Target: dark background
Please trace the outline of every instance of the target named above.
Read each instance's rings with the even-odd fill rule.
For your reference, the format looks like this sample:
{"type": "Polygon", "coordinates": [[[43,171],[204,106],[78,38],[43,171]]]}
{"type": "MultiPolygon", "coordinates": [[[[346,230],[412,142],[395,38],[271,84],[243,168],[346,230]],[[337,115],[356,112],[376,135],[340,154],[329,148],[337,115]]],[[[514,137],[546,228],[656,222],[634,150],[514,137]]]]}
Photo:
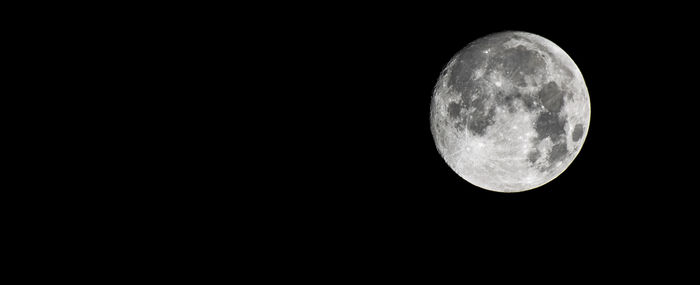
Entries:
{"type": "Polygon", "coordinates": [[[643,260],[648,253],[687,254],[696,225],[695,162],[697,55],[694,8],[674,6],[568,6],[526,2],[520,7],[497,2],[459,6],[367,5],[261,3],[259,7],[190,7],[189,3],[154,4],[149,7],[63,7],[67,14],[50,6],[32,7],[9,30],[21,37],[8,41],[18,51],[7,54],[20,67],[10,72],[28,102],[24,109],[6,105],[21,114],[12,120],[29,121],[31,126],[7,123],[23,132],[8,137],[25,145],[27,151],[8,148],[23,164],[10,165],[23,189],[10,192],[28,196],[26,205],[7,198],[18,209],[10,218],[41,252],[41,245],[73,251],[72,242],[99,257],[113,257],[93,249],[107,247],[127,255],[130,261],[146,253],[173,261],[214,262],[218,268],[249,250],[242,263],[263,268],[260,276],[289,276],[268,268],[272,264],[301,275],[294,264],[314,273],[335,267],[348,268],[350,276],[367,264],[379,272],[396,263],[458,263],[471,260],[474,252],[488,253],[481,263],[501,269],[519,255],[530,262],[545,253],[556,253],[548,260],[557,263],[564,257],[593,256],[618,272],[615,257],[643,260]],[[430,99],[440,72],[453,55],[478,38],[507,29],[536,33],[554,42],[569,54],[583,74],[591,99],[591,125],[581,152],[564,173],[544,186],[522,193],[497,193],[477,188],[455,174],[438,154],[429,127],[430,99]],[[187,258],[188,246],[194,254],[214,254],[217,258],[187,258]],[[352,266],[334,264],[341,259],[352,266]]]}
{"type": "MultiPolygon", "coordinates": [[[[38,218],[60,228],[39,237],[53,237],[72,230],[63,225],[72,223],[90,233],[74,240],[79,243],[99,235],[119,240],[115,243],[127,247],[130,241],[166,252],[165,257],[180,256],[183,245],[227,259],[246,249],[254,253],[243,262],[251,266],[277,264],[294,271],[304,257],[331,268],[338,259],[363,265],[374,262],[378,271],[397,260],[432,262],[470,261],[473,252],[487,252],[486,265],[508,266],[518,251],[528,260],[553,252],[555,264],[564,257],[593,256],[615,265],[611,255],[633,259],[651,253],[686,252],[696,221],[695,159],[697,56],[694,8],[673,6],[567,6],[528,2],[519,7],[497,2],[458,6],[378,5],[262,4],[258,7],[191,7],[186,3],[120,10],[93,10],[81,17],[46,11],[60,19],[36,23],[36,32],[15,31],[30,40],[21,40],[30,54],[18,60],[32,59],[37,64],[21,64],[26,70],[47,74],[40,80],[14,72],[30,82],[24,85],[48,88],[26,91],[50,98],[39,102],[48,110],[28,132],[42,134],[27,153],[36,153],[42,160],[22,159],[27,163],[52,173],[52,177],[30,173],[23,181],[38,190],[24,192],[48,205],[38,218]],[[521,193],[496,193],[473,186],[452,171],[437,152],[429,127],[430,102],[434,85],[445,64],[468,43],[486,35],[507,30],[533,32],[554,42],[570,55],[584,76],[591,100],[591,126],[579,155],[558,178],[539,188],[521,193]],[[33,181],[48,183],[49,187],[34,186],[33,181]]],[[[323,266],[300,264],[305,269],[315,271],[323,266]]]]}

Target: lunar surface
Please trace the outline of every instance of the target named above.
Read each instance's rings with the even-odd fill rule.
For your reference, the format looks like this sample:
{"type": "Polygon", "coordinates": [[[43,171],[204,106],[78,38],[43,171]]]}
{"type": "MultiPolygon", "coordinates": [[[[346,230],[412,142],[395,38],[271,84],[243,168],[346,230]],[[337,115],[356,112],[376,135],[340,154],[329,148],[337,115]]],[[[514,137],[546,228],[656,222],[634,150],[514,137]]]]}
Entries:
{"type": "Polygon", "coordinates": [[[570,57],[559,47],[552,42],[538,35],[522,32],[502,32],[481,38],[471,43],[453,57],[443,70],[435,87],[431,105],[431,129],[437,149],[446,162],[457,174],[470,183],[484,189],[501,192],[519,192],[537,188],[556,178],[570,165],[580,151],[588,132],[590,119],[590,100],[581,72],[570,57]]]}

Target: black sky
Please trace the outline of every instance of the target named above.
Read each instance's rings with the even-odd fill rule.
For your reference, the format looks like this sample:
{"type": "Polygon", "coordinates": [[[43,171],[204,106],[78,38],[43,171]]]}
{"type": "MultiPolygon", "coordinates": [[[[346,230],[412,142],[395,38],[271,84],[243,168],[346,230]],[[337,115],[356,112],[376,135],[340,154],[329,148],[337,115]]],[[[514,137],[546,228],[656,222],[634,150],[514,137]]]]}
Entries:
{"type": "MultiPolygon", "coordinates": [[[[113,258],[99,248],[130,248],[129,241],[139,245],[135,255],[125,254],[128,262],[160,246],[169,261],[214,262],[219,267],[239,269],[237,263],[263,267],[260,277],[292,278],[274,265],[297,274],[332,272],[324,267],[348,268],[349,273],[334,277],[356,276],[370,266],[379,272],[403,261],[417,264],[443,262],[460,265],[476,251],[485,251],[492,260],[476,262],[507,270],[513,255],[491,254],[522,250],[527,260],[547,251],[571,256],[588,255],[607,260],[610,248],[634,259],[642,251],[669,252],[668,247],[684,253],[697,223],[696,175],[697,87],[698,80],[696,15],[693,7],[629,5],[623,7],[595,6],[577,0],[574,7],[522,1],[519,8],[498,0],[477,4],[466,1],[460,6],[432,3],[394,5],[258,3],[259,8],[227,3],[220,7],[177,2],[100,10],[82,5],[68,8],[74,15],[40,5],[27,10],[32,15],[43,8],[50,16],[44,22],[21,16],[11,24],[37,26],[32,33],[10,26],[9,31],[23,35],[21,40],[8,40],[10,45],[27,45],[28,55],[7,53],[28,71],[47,74],[36,78],[11,69],[25,81],[20,97],[50,111],[23,112],[14,119],[32,118],[41,126],[20,127],[39,136],[18,137],[32,141],[28,150],[7,149],[27,164],[45,171],[25,172],[18,192],[32,197],[13,215],[36,214],[38,222],[21,222],[25,228],[40,229],[35,244],[68,249],[66,256],[74,257],[72,244],[49,241],[64,237],[98,255],[113,258]],[[535,190],[511,194],[497,193],[477,188],[453,173],[437,151],[429,127],[430,99],[439,74],[450,59],[470,42],[487,35],[508,30],[525,31],[545,37],[565,50],[581,70],[592,102],[590,128],[580,154],[558,178],[535,190]],[[216,256],[212,258],[185,258],[187,247],[216,256]],[[55,219],[55,230],[41,224],[55,219]],[[239,253],[247,250],[254,252],[249,258],[239,253]],[[103,243],[102,236],[116,239],[103,243]]],[[[147,269],[158,261],[143,257],[147,269]]]]}

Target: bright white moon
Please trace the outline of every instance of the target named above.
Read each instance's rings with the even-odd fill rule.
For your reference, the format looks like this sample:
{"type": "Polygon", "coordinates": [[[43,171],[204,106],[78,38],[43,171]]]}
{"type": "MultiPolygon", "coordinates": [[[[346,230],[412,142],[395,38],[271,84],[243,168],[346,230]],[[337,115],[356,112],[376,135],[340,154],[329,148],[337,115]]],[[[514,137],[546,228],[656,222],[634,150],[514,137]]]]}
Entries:
{"type": "Polygon", "coordinates": [[[436,85],[431,104],[431,129],[438,150],[448,165],[461,177],[472,184],[484,189],[501,192],[521,192],[542,186],[560,175],[572,162],[579,152],[587,135],[590,119],[590,102],[588,92],[580,71],[571,58],[559,47],[552,42],[540,36],[523,32],[502,32],[481,38],[471,43],[452,58],[443,71],[436,85]]]}

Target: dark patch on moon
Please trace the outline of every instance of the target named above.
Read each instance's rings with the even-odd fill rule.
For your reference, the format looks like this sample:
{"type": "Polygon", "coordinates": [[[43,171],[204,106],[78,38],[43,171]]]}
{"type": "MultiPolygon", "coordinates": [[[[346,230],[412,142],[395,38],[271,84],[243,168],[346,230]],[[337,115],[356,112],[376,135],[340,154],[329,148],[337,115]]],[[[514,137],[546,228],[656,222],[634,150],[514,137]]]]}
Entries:
{"type": "Polygon", "coordinates": [[[532,96],[530,95],[524,95],[520,97],[524,105],[528,111],[532,111],[536,110],[538,106],[537,106],[536,102],[532,96]]]}
{"type": "Polygon", "coordinates": [[[448,84],[452,89],[460,92],[470,90],[469,86],[475,71],[481,68],[485,68],[490,71],[496,68],[510,75],[511,80],[520,86],[526,86],[523,75],[527,74],[532,75],[538,70],[544,68],[546,64],[542,57],[537,52],[529,50],[521,45],[514,48],[504,49],[503,44],[512,39],[518,39],[530,42],[529,39],[515,35],[509,32],[493,34],[470,43],[470,44],[455,55],[455,62],[452,66],[450,75],[448,79],[448,84]],[[489,49],[489,53],[483,52],[489,49]]]}
{"type": "Polygon", "coordinates": [[[549,163],[550,161],[550,166],[552,166],[555,162],[559,161],[566,156],[567,152],[568,153],[567,149],[567,145],[565,140],[563,140],[553,146],[548,158],[549,163]]]}
{"type": "Polygon", "coordinates": [[[552,112],[542,112],[538,117],[536,121],[535,128],[536,131],[540,140],[550,136],[551,141],[556,141],[558,137],[565,133],[564,126],[566,123],[566,118],[560,118],[555,114],[550,113],[552,112]]]}
{"type": "Polygon", "coordinates": [[[522,101],[524,106],[525,105],[529,110],[535,106],[527,107],[527,103],[525,102],[524,95],[519,93],[516,89],[507,93],[502,91],[498,91],[496,98],[496,102],[499,106],[503,106],[510,113],[514,113],[518,111],[518,106],[516,102],[518,101],[522,101]]]}
{"type": "Polygon", "coordinates": [[[459,104],[452,102],[448,105],[448,113],[451,118],[458,118],[460,114],[461,108],[460,104],[459,104]]]}
{"type": "Polygon", "coordinates": [[[475,71],[485,64],[487,58],[482,54],[473,50],[468,49],[461,52],[457,57],[458,58],[452,68],[450,76],[448,80],[448,85],[456,91],[461,92],[469,91],[473,85],[472,77],[475,71]]]}
{"type": "Polygon", "coordinates": [[[462,132],[466,127],[473,135],[481,136],[485,134],[485,129],[495,123],[495,106],[491,106],[487,108],[486,103],[489,99],[489,98],[478,93],[478,87],[471,92],[463,91],[461,99],[457,102],[450,102],[447,108],[448,115],[457,130],[462,132]]]}
{"type": "Polygon", "coordinates": [[[546,64],[544,60],[539,56],[537,52],[529,50],[521,45],[519,45],[513,48],[505,49],[491,59],[493,62],[490,67],[499,69],[508,78],[518,86],[522,87],[527,86],[525,79],[525,75],[533,75],[544,69],[546,64]]]}
{"type": "Polygon", "coordinates": [[[576,142],[582,137],[583,133],[583,125],[581,124],[576,124],[573,131],[572,135],[572,139],[575,143],[576,142]]]}
{"type": "Polygon", "coordinates": [[[535,150],[528,153],[528,161],[529,161],[534,164],[540,156],[540,154],[539,150],[535,149],[535,150]]]}
{"type": "Polygon", "coordinates": [[[539,97],[542,103],[547,110],[554,113],[558,113],[564,103],[564,94],[557,84],[551,81],[542,87],[539,93],[539,97]]]}
{"type": "Polygon", "coordinates": [[[480,97],[480,93],[482,92],[482,88],[479,83],[471,80],[467,81],[469,82],[464,82],[462,86],[463,86],[464,90],[460,90],[461,98],[461,103],[464,108],[468,108],[472,105],[472,101],[480,97]]]}
{"type": "Polygon", "coordinates": [[[492,107],[488,110],[484,110],[483,106],[479,109],[475,109],[467,121],[467,128],[474,134],[478,136],[483,136],[487,127],[492,126],[495,122],[495,107],[492,107]]]}
{"type": "Polygon", "coordinates": [[[452,102],[448,105],[447,111],[449,117],[453,123],[455,128],[459,131],[463,131],[465,127],[467,122],[467,118],[461,116],[461,110],[467,108],[466,104],[463,102],[458,103],[452,102]]]}

